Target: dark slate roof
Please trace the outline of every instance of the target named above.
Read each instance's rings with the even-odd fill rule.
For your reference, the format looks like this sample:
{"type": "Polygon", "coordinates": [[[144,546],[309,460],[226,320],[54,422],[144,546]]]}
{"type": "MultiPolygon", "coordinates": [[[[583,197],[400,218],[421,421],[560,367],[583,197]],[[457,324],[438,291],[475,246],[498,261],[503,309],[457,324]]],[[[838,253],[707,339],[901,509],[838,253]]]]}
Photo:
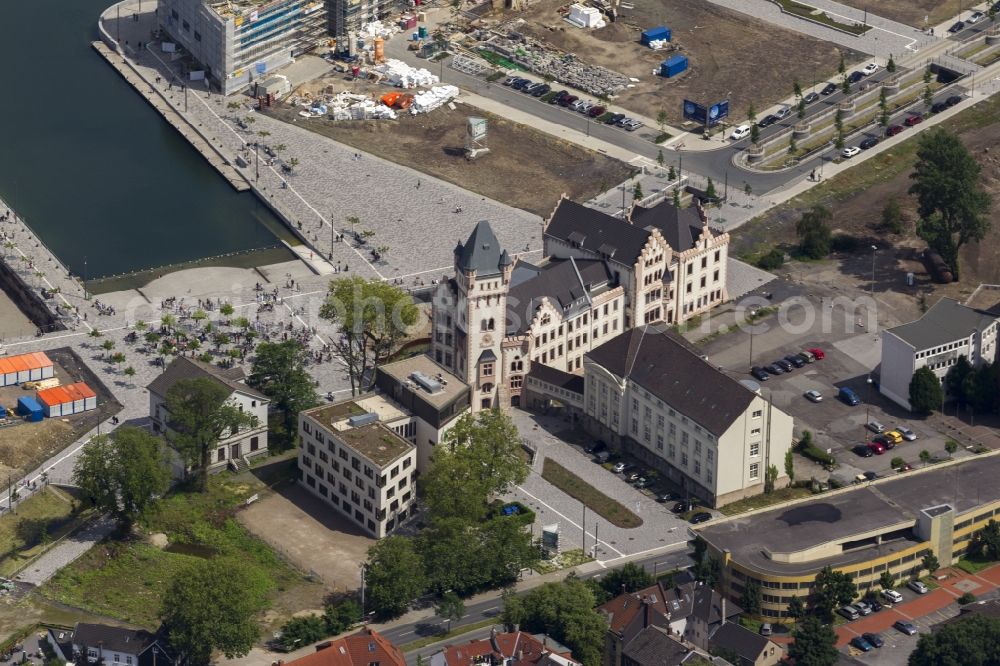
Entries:
{"type": "Polygon", "coordinates": [[[691,651],[662,628],[657,626],[649,626],[640,631],[624,648],[622,654],[642,666],[680,666],[691,651]]]}
{"type": "Polygon", "coordinates": [[[734,622],[727,622],[716,629],[709,639],[710,648],[715,649],[722,648],[734,651],[746,663],[755,663],[770,642],[767,638],[756,633],[734,622]]]}
{"type": "Polygon", "coordinates": [[[513,272],[507,299],[508,308],[513,316],[508,317],[506,335],[523,334],[528,328],[541,299],[547,298],[566,313],[570,311],[575,304],[584,303],[589,307],[589,297],[600,293],[614,282],[614,277],[604,260],[571,258],[562,260],[553,260],[541,267],[519,262],[513,272]]]}
{"type": "Polygon", "coordinates": [[[560,200],[545,229],[545,234],[565,241],[629,267],[634,265],[649,237],[648,231],[624,221],[610,216],[600,211],[564,198],[560,200]]]}
{"type": "Polygon", "coordinates": [[[630,215],[631,222],[636,226],[646,229],[656,228],[671,247],[676,251],[680,252],[688,250],[694,247],[695,243],[705,229],[705,225],[697,210],[693,208],[678,208],[669,201],[665,201],[651,208],[635,206],[630,215]]]}
{"type": "Polygon", "coordinates": [[[269,400],[266,396],[238,381],[243,378],[243,371],[237,367],[225,370],[189,357],[176,357],[161,374],[148,385],[149,391],[160,396],[165,396],[171,387],[181,380],[203,377],[207,377],[224,386],[234,391],[238,391],[255,397],[261,400],[269,400]]]}
{"type": "Polygon", "coordinates": [[[77,623],[74,633],[73,640],[74,644],[90,648],[100,648],[106,652],[114,652],[134,654],[139,654],[148,646],[155,642],[155,637],[147,631],[99,624],[77,623]]]}
{"type": "Polygon", "coordinates": [[[941,298],[920,319],[889,329],[892,333],[919,351],[968,337],[975,332],[981,332],[996,320],[997,316],[964,305],[953,299],[941,298]]]}
{"type": "Polygon", "coordinates": [[[739,416],[743,414],[755,396],[753,392],[703,359],[699,351],[682,338],[663,326],[646,325],[632,329],[612,339],[587,354],[589,359],[620,377],[626,376],[716,436],[721,436],[739,416]]]}
{"type": "Polygon", "coordinates": [[[562,388],[582,396],[584,392],[584,377],[559,370],[537,362],[533,362],[531,366],[528,376],[551,385],[562,388]]]}
{"type": "Polygon", "coordinates": [[[499,275],[501,271],[501,266],[509,265],[511,261],[505,250],[501,247],[499,242],[488,222],[484,220],[478,223],[464,244],[459,242],[455,249],[456,264],[459,269],[476,272],[477,277],[499,275]]]}

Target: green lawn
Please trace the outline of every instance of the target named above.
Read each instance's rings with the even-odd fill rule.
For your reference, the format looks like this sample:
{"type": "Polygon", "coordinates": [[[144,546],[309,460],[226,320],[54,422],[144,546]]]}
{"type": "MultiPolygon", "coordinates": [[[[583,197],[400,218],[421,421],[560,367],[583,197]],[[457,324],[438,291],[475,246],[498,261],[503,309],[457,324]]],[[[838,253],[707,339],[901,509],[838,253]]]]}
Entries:
{"type": "Polygon", "coordinates": [[[228,473],[212,477],[205,493],[176,491],[159,503],[157,512],[146,520],[141,527],[142,535],[122,540],[114,538],[102,543],[61,571],[41,589],[44,595],[55,601],[119,619],[151,629],[156,629],[161,598],[175,573],[202,557],[228,556],[238,560],[241,566],[258,568],[269,577],[275,591],[281,591],[301,580],[302,576],[281,560],[266,544],[249,534],[234,518],[235,511],[258,487],[250,484],[236,483],[228,473]],[[172,547],[179,545],[182,552],[169,552],[148,544],[143,537],[154,533],[165,533],[172,547]]]}
{"type": "Polygon", "coordinates": [[[55,541],[79,525],[87,516],[80,513],[81,501],[72,491],[49,487],[26,500],[18,506],[16,514],[7,514],[0,518],[0,576],[7,577],[12,575],[28,561],[42,553],[55,541]],[[78,507],[78,512],[73,514],[74,504],[78,507]]]}
{"type": "Polygon", "coordinates": [[[770,494],[763,494],[746,498],[726,505],[718,509],[725,515],[730,516],[766,507],[783,502],[808,497],[811,493],[808,488],[792,487],[777,489],[770,494]]]}
{"type": "Polygon", "coordinates": [[[844,23],[837,20],[811,6],[800,3],[793,0],[777,0],[778,4],[787,12],[804,18],[828,25],[834,28],[848,32],[857,35],[861,35],[868,31],[872,27],[863,24],[853,23],[844,23]]]}
{"type": "Polygon", "coordinates": [[[981,556],[974,556],[970,557],[966,556],[959,560],[955,566],[970,574],[976,574],[985,569],[998,563],[992,560],[987,559],[981,556]]]}
{"type": "Polygon", "coordinates": [[[620,503],[607,496],[582,479],[553,460],[546,457],[543,467],[542,477],[567,494],[580,501],[593,511],[616,526],[624,528],[632,528],[640,526],[643,521],[620,503]]]}

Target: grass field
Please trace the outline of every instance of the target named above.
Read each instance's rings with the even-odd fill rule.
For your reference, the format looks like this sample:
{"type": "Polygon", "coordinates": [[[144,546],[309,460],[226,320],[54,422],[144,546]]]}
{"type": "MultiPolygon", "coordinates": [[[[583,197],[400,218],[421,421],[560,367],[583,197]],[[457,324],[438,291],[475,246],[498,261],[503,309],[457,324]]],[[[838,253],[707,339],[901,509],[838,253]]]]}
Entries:
{"type": "Polygon", "coordinates": [[[589,508],[616,526],[624,528],[634,528],[642,525],[643,520],[630,511],[624,506],[601,492],[572,472],[568,470],[552,459],[546,458],[543,465],[543,478],[567,494],[583,503],[589,508]]]}
{"type": "Polygon", "coordinates": [[[976,574],[985,569],[997,564],[996,561],[987,559],[981,556],[968,557],[968,556],[959,560],[954,566],[970,574],[976,574]]]}
{"type": "Polygon", "coordinates": [[[17,513],[4,515],[0,520],[0,576],[7,577],[12,575],[27,562],[41,553],[52,543],[79,525],[86,517],[79,497],[71,491],[49,487],[24,501],[17,509],[17,513]]]}
{"type": "Polygon", "coordinates": [[[730,516],[766,507],[783,502],[807,497],[811,495],[810,491],[806,488],[787,487],[776,490],[770,494],[762,494],[740,500],[724,506],[719,509],[724,515],[730,516]]]}
{"type": "Polygon", "coordinates": [[[240,561],[241,566],[257,568],[270,578],[274,593],[281,592],[301,581],[303,577],[283,561],[265,544],[248,533],[234,518],[235,511],[255,489],[246,484],[234,483],[228,474],[211,477],[206,492],[173,492],[158,504],[158,511],[143,523],[140,535],[121,540],[111,539],[98,545],[72,564],[62,570],[42,588],[43,594],[55,601],[152,629],[157,628],[160,602],[174,575],[202,557],[232,557],[240,561]],[[144,537],[157,533],[165,533],[171,545],[170,550],[163,550],[147,542],[144,537]],[[170,552],[175,547],[181,552],[170,552]]]}

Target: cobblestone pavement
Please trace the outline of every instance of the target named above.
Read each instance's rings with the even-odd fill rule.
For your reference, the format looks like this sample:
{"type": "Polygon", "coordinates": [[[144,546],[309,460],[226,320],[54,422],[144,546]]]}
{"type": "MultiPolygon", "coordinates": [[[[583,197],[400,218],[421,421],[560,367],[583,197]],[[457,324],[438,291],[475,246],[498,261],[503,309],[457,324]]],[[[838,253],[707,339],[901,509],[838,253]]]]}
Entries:
{"type": "Polygon", "coordinates": [[[113,531],[114,527],[114,521],[107,517],[100,517],[77,532],[60,541],[18,575],[17,581],[39,586],[46,582],[62,568],[68,565],[113,531]]]}
{"type": "Polygon", "coordinates": [[[593,549],[595,538],[599,541],[596,554],[598,560],[603,561],[665,547],[686,541],[688,535],[686,522],[673,515],[666,506],[643,494],[614,474],[594,462],[579,449],[559,438],[559,433],[570,428],[570,424],[560,418],[539,415],[513,408],[510,412],[520,433],[537,451],[531,474],[526,482],[511,492],[510,496],[529,506],[536,512],[538,526],[559,523],[562,549],[582,547],[584,510],[582,504],[551,485],[540,476],[544,458],[551,458],[642,518],[643,524],[637,528],[627,529],[615,527],[592,511],[586,511],[587,550],[593,549]]]}

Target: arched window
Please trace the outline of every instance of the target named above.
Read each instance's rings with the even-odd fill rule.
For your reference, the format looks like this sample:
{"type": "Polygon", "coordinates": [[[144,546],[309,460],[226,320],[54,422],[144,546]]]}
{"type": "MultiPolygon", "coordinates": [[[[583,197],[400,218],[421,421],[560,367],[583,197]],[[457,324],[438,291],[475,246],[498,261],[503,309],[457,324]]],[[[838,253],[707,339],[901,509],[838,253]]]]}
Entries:
{"type": "Polygon", "coordinates": [[[482,331],[486,331],[491,330],[490,325],[490,320],[484,319],[481,322],[481,329],[482,331]]]}
{"type": "Polygon", "coordinates": [[[491,383],[485,383],[482,387],[482,391],[488,393],[492,392],[495,386],[491,383]]]}
{"type": "Polygon", "coordinates": [[[495,329],[495,322],[494,318],[490,318],[488,321],[488,330],[490,331],[494,331],[495,329]]]}

